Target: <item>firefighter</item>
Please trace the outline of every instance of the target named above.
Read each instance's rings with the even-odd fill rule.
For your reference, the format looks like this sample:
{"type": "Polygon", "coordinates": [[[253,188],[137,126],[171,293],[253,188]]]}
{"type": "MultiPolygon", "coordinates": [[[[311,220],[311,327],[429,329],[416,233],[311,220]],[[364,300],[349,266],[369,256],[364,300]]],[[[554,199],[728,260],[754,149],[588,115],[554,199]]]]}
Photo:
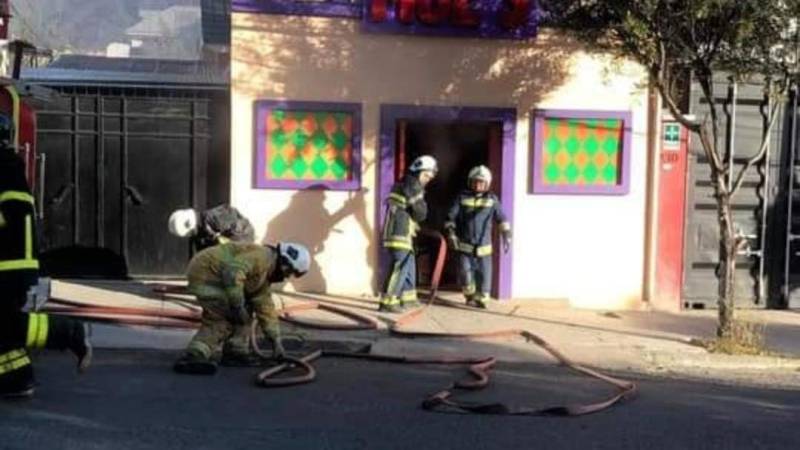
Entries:
{"type": "Polygon", "coordinates": [[[256,365],[262,362],[250,349],[250,335],[253,314],[261,330],[272,342],[276,360],[286,355],[280,339],[278,317],[270,292],[270,284],[282,282],[290,277],[302,277],[310,267],[310,255],[305,246],[294,243],[280,242],[275,246],[230,242],[205,249],[193,257],[187,269],[189,292],[196,296],[203,309],[200,328],[174,367],[176,372],[194,374],[214,374],[217,369],[218,352],[222,350],[222,365],[256,365]]]}
{"type": "Polygon", "coordinates": [[[253,243],[255,239],[254,229],[250,221],[235,208],[226,204],[222,204],[198,214],[194,209],[180,209],[173,212],[169,219],[168,224],[171,234],[183,238],[189,237],[196,252],[215,245],[231,241],[249,243],[253,243]]]}
{"type": "Polygon", "coordinates": [[[502,236],[504,252],[509,252],[511,240],[511,228],[503,212],[499,200],[489,189],[492,179],[491,171],[483,165],[472,168],[468,175],[468,189],[459,194],[449,210],[445,224],[445,230],[450,247],[459,253],[459,268],[460,282],[467,305],[479,308],[486,308],[486,301],[489,297],[492,283],[492,252],[493,222],[497,223],[502,236]]]}
{"type": "Polygon", "coordinates": [[[43,348],[65,350],[69,349],[78,357],[78,370],[83,371],[88,367],[91,357],[91,347],[87,339],[88,334],[84,325],[72,319],[44,314],[23,312],[29,291],[38,281],[38,245],[36,237],[34,200],[25,178],[25,166],[22,160],[17,156],[13,146],[14,126],[8,116],[0,114],[0,397],[29,397],[34,393],[35,383],[30,350],[43,348]]]}
{"type": "Polygon", "coordinates": [[[396,313],[401,311],[405,307],[414,307],[419,305],[416,289],[416,265],[413,241],[419,228],[419,223],[426,219],[428,210],[424,197],[425,188],[438,172],[437,162],[432,156],[424,155],[414,160],[402,180],[394,185],[387,200],[386,213],[383,231],[383,247],[390,252],[390,270],[385,282],[379,305],[379,311],[396,313]]]}

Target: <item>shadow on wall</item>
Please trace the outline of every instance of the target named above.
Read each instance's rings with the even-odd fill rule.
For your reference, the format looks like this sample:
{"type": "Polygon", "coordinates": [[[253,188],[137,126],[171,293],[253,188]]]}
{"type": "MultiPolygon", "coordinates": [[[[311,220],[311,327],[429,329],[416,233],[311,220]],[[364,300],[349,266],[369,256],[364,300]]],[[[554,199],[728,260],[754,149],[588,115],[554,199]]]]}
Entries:
{"type": "Polygon", "coordinates": [[[364,255],[364,263],[374,270],[376,249],[370,224],[367,218],[365,198],[365,190],[343,194],[348,196],[342,207],[330,214],[324,205],[327,193],[323,186],[319,185],[294,193],[288,206],[268,223],[263,244],[274,244],[280,241],[291,241],[305,244],[312,256],[312,262],[308,273],[301,278],[290,282],[297,291],[328,293],[328,284],[317,258],[325,249],[325,244],[332,233],[344,233],[337,226],[341,221],[349,216],[353,216],[369,244],[364,255]]]}
{"type": "Polygon", "coordinates": [[[536,104],[568,79],[571,58],[583,48],[567,35],[544,29],[537,38],[527,41],[502,41],[495,39],[457,39],[373,34],[363,38],[358,20],[311,20],[302,17],[282,16],[278,22],[262,15],[237,15],[233,25],[233,87],[237,94],[255,98],[276,97],[312,100],[323,93],[327,98],[343,100],[357,98],[380,102],[407,103],[421,102],[463,104],[465,95],[476,105],[510,106],[516,104],[536,104]],[[355,74],[358,83],[339,83],[355,74]],[[372,76],[358,75],[358,70],[369,70],[372,76]],[[448,57],[449,63],[441,60],[448,57]]]}

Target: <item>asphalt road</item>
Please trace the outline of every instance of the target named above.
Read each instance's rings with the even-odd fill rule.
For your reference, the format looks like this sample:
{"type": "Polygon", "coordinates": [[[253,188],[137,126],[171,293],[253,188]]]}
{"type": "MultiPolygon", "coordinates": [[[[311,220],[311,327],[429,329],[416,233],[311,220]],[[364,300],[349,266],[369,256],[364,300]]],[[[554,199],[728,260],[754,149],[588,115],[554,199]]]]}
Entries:
{"type": "MultiPolygon", "coordinates": [[[[800,392],[724,386],[696,382],[639,378],[640,393],[636,399],[594,415],[579,418],[470,416],[427,413],[418,406],[424,396],[443,387],[463,372],[459,369],[424,366],[399,366],[344,360],[319,361],[320,380],[312,384],[286,389],[260,389],[253,386],[254,369],[225,369],[212,378],[175,375],[169,370],[175,353],[106,350],[96,355],[96,365],[82,378],[72,372],[72,360],[66,355],[44,355],[36,362],[41,385],[32,401],[0,401],[0,449],[239,449],[573,449],[766,449],[797,448],[800,444],[800,392]]],[[[609,387],[557,367],[528,364],[500,365],[488,390],[470,394],[470,398],[540,406],[599,399],[610,392],[609,387]]]]}

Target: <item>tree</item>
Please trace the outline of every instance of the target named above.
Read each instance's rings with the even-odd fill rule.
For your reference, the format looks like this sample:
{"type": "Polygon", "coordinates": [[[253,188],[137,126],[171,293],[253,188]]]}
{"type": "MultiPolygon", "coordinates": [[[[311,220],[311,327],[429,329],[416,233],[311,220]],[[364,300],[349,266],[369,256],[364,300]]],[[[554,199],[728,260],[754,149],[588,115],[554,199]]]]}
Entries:
{"type": "Polygon", "coordinates": [[[711,169],[711,177],[716,199],[719,233],[718,339],[734,339],[734,278],[737,253],[746,242],[745,238],[737,235],[731,209],[732,200],[741,188],[746,172],[764,157],[778,110],[789,89],[794,87],[797,76],[798,23],[800,0],[540,0],[546,20],[553,26],[565,27],[596,48],[636,61],[646,68],[651,86],[657,89],[665,105],[676,119],[698,138],[711,169]],[[714,84],[726,76],[735,82],[757,77],[762,81],[769,99],[767,130],[756,155],[737,171],[729,158],[728,149],[721,148],[719,107],[714,98],[714,84]],[[690,74],[699,85],[707,112],[695,119],[679,109],[680,82],[690,74]]]}

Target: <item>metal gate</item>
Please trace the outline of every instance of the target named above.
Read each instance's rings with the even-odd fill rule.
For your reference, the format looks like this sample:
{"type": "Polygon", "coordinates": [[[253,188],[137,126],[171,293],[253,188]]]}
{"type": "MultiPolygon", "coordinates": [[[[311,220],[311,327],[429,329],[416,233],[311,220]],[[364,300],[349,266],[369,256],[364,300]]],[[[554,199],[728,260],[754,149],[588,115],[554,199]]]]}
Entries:
{"type": "MultiPolygon", "coordinates": [[[[772,129],[767,157],[749,170],[742,188],[733,200],[733,215],[738,232],[748,238],[749,247],[740,253],[737,263],[735,299],[737,306],[745,308],[779,306],[774,290],[782,264],[777,256],[783,254],[780,216],[782,174],[781,161],[783,153],[781,143],[785,128],[783,110],[772,129]]],[[[691,138],[689,157],[687,218],[683,291],[684,306],[688,308],[716,307],[718,295],[718,240],[717,209],[710,177],[710,168],[697,139],[691,138]]],[[[737,171],[741,169],[748,159],[757,153],[766,125],[768,110],[761,85],[751,84],[729,85],[725,83],[717,83],[716,101],[720,108],[722,127],[720,134],[724,148],[731,148],[730,156],[737,171]]],[[[699,88],[693,85],[692,110],[704,115],[706,105],[700,102],[699,88]]]]}
{"type": "Polygon", "coordinates": [[[791,308],[800,308],[800,262],[800,151],[798,147],[800,120],[800,109],[797,86],[790,94],[788,105],[787,125],[783,136],[785,140],[782,175],[781,180],[781,188],[779,197],[782,207],[776,208],[776,217],[782,225],[780,231],[783,238],[783,253],[775,256],[783,263],[780,275],[781,284],[780,291],[777,296],[782,300],[782,305],[791,308]]]}
{"type": "Polygon", "coordinates": [[[76,266],[75,276],[96,275],[90,267],[93,254],[115,255],[124,264],[127,275],[136,277],[174,276],[182,273],[190,253],[188,242],[170,236],[165,225],[170,212],[179,207],[204,207],[206,203],[206,176],[210,139],[210,94],[152,89],[94,87],[60,87],[61,96],[37,111],[39,127],[38,140],[43,163],[41,168],[43,185],[39,192],[43,258],[61,252],[76,266]]]}

